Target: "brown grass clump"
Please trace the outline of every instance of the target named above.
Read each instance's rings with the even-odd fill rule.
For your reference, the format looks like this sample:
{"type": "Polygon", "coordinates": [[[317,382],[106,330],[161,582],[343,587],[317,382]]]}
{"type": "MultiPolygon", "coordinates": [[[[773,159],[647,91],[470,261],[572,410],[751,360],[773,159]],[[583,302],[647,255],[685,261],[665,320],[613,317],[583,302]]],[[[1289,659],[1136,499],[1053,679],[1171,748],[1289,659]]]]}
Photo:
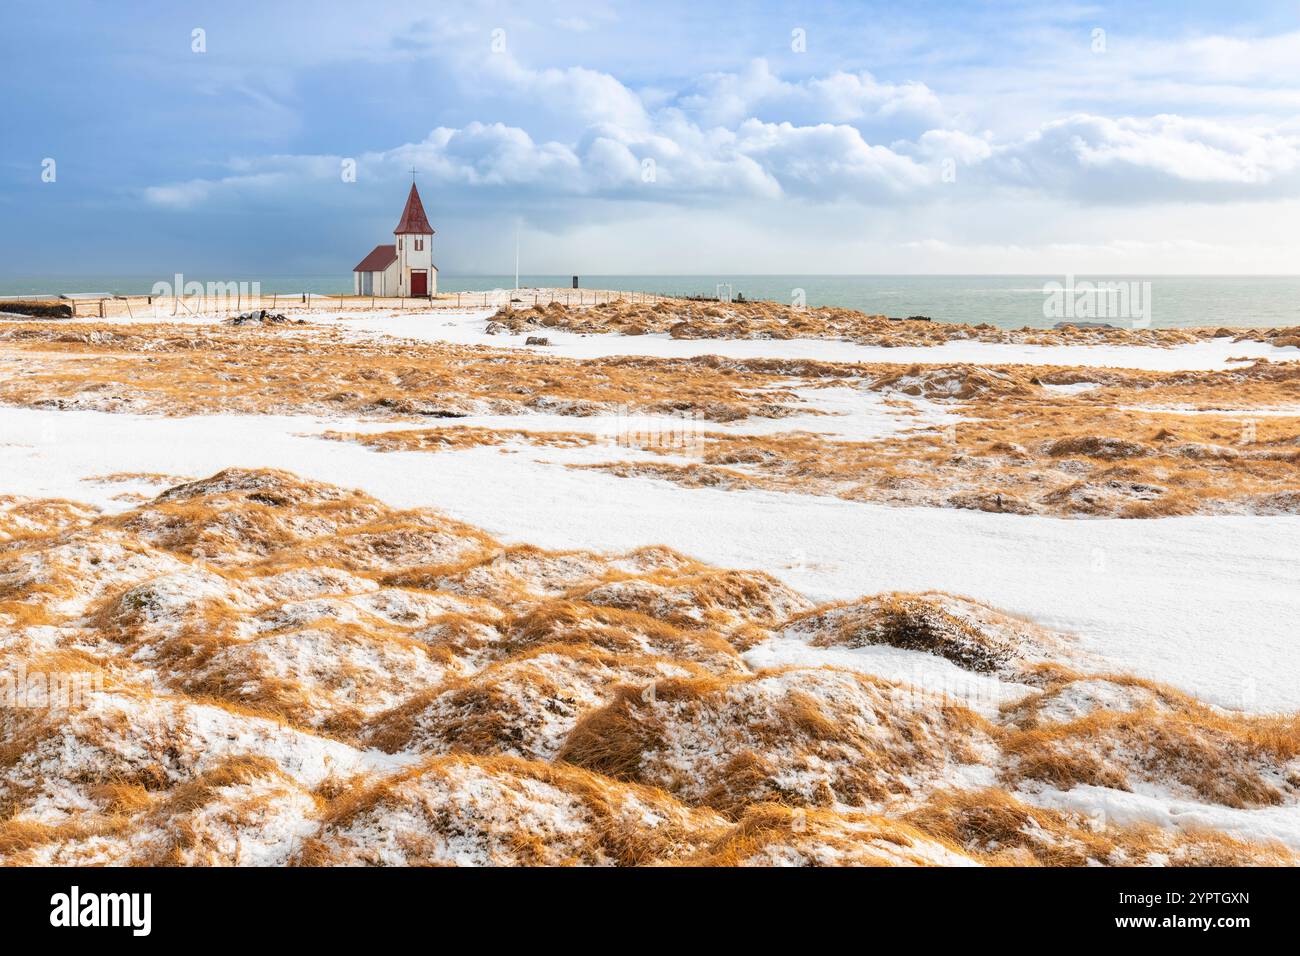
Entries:
{"type": "Polygon", "coordinates": [[[839,813],[766,803],[750,807],[733,828],[703,851],[685,861],[689,865],[726,866],[814,865],[823,866],[969,865],[974,861],[916,828],[895,819],[860,813],[839,813]]]}
{"type": "Polygon", "coordinates": [[[297,859],[300,864],[473,865],[638,865],[686,857],[723,831],[725,824],[714,814],[684,807],[657,791],[613,782],[572,767],[500,757],[478,758],[460,756],[435,758],[364,791],[344,796],[330,807],[319,835],[307,842],[297,859]]]}
{"type": "Polygon", "coordinates": [[[672,677],[702,676],[708,673],[696,665],[645,656],[615,655],[572,643],[541,646],[491,664],[467,678],[449,681],[433,690],[418,694],[371,722],[364,736],[364,742],[390,752],[464,752],[482,755],[507,754],[539,759],[552,759],[581,716],[611,701],[622,684],[672,677]]]}
{"type": "Polygon", "coordinates": [[[865,601],[835,605],[794,617],[786,626],[786,634],[808,638],[814,645],[856,647],[881,644],[934,654],[969,670],[980,672],[1012,672],[1024,656],[1042,657],[1041,632],[1022,621],[993,613],[972,601],[939,594],[892,594],[879,595],[865,601]]]}
{"type": "Polygon", "coordinates": [[[1134,458],[1148,454],[1151,450],[1140,443],[1115,438],[1084,435],[1064,438],[1051,442],[1046,448],[1046,453],[1054,457],[1071,456],[1081,456],[1108,460],[1134,458]]]}
{"type": "Polygon", "coordinates": [[[607,650],[613,653],[654,656],[698,663],[717,673],[730,673],[743,669],[735,648],[720,635],[694,627],[689,628],[676,626],[660,618],[631,610],[563,600],[551,602],[519,618],[510,625],[502,648],[511,654],[553,643],[570,643],[607,650]]]}
{"type": "MultiPolygon", "coordinates": [[[[596,582],[609,573],[612,562],[608,556],[578,551],[547,551],[527,545],[517,545],[488,551],[448,564],[416,567],[384,578],[390,584],[449,591],[473,596],[507,606],[530,603],[541,597],[557,596],[577,586],[596,582]]],[[[673,555],[668,561],[669,566],[677,566],[686,560],[673,555]]]]}
{"type": "Polygon", "coordinates": [[[1082,783],[1130,791],[1140,781],[1178,788],[1191,798],[1233,807],[1271,806],[1294,800],[1300,793],[1300,768],[1291,766],[1300,752],[1300,718],[1293,716],[1246,716],[1223,713],[1173,689],[1125,675],[1088,679],[1065,671],[1048,684],[1043,695],[1014,707],[1008,714],[1011,723],[1001,744],[1008,756],[1007,779],[1040,781],[1065,790],[1082,783]]]}
{"type": "Polygon", "coordinates": [[[967,400],[991,394],[1001,396],[1023,396],[1034,391],[1028,375],[1018,371],[965,365],[949,366],[929,366],[913,365],[904,369],[890,372],[871,382],[869,387],[875,391],[899,393],[913,397],[940,400],[967,400]]]}
{"type": "Polygon", "coordinates": [[[534,432],[521,429],[497,429],[469,426],[429,429],[413,429],[379,433],[327,432],[321,437],[333,440],[355,442],[380,451],[429,451],[456,450],[484,446],[500,446],[515,442],[562,448],[586,447],[595,444],[600,440],[599,436],[573,432],[534,432]]]}
{"type": "Polygon", "coordinates": [[[684,629],[714,629],[726,634],[745,625],[772,626],[810,605],[806,599],[768,574],[761,572],[724,571],[710,569],[688,574],[671,571],[658,571],[636,577],[616,576],[593,587],[576,589],[567,595],[570,599],[596,605],[637,612],[684,629]]]}
{"type": "Polygon", "coordinates": [[[613,777],[662,787],[690,804],[709,806],[734,816],[752,803],[773,800],[797,806],[866,805],[906,793],[915,782],[955,761],[974,759],[972,748],[981,733],[981,719],[959,707],[913,707],[897,701],[893,684],[845,672],[796,670],[751,677],[660,681],[649,687],[626,688],[613,703],[581,720],[557,757],[613,777]]]}
{"type": "Polygon", "coordinates": [[[918,809],[905,814],[904,819],[924,833],[948,845],[962,847],[976,859],[991,865],[1087,866],[1096,864],[1149,866],[1164,863],[1179,865],[1295,865],[1296,855],[1281,845],[1250,843],[1211,831],[1191,830],[1166,831],[1152,825],[1116,826],[1099,817],[1090,818],[1032,806],[999,789],[968,791],[939,791],[918,809]]]}

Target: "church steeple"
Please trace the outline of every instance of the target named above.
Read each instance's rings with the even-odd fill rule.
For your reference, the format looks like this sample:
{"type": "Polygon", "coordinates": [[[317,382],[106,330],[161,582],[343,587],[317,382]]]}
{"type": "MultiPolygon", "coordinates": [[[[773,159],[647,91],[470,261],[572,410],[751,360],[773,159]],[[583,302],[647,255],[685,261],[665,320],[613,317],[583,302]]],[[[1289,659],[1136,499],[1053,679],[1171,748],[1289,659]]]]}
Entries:
{"type": "Polygon", "coordinates": [[[394,235],[419,235],[432,236],[435,231],[431,226],[428,220],[415,184],[413,181],[400,222],[394,231],[394,235]]]}

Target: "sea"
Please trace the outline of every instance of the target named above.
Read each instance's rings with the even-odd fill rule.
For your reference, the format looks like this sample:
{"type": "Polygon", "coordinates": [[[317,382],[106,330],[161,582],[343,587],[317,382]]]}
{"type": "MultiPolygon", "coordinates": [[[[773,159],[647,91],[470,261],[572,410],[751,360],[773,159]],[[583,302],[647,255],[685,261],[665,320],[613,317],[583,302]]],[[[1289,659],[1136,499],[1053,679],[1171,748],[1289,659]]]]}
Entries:
{"type": "MultiPolygon", "coordinates": [[[[1049,327],[1063,320],[1092,320],[1120,326],[1180,327],[1199,326],[1270,327],[1300,325],[1300,276],[970,275],[699,275],[585,275],[578,280],[582,288],[769,300],[811,306],[835,306],[898,317],[922,315],[941,322],[985,323],[1004,328],[1049,327]],[[1103,283],[1126,286],[1133,296],[1120,314],[1106,313],[1104,300],[1085,291],[1103,283]]],[[[158,281],[173,282],[172,275],[0,276],[0,297],[75,293],[149,294],[158,281]]],[[[352,290],[350,273],[323,275],[185,275],[185,282],[259,282],[263,293],[345,294],[352,290]]],[[[439,292],[482,291],[514,288],[515,278],[509,275],[438,275],[439,292]]],[[[570,287],[574,278],[569,275],[520,275],[519,287],[570,287]]]]}

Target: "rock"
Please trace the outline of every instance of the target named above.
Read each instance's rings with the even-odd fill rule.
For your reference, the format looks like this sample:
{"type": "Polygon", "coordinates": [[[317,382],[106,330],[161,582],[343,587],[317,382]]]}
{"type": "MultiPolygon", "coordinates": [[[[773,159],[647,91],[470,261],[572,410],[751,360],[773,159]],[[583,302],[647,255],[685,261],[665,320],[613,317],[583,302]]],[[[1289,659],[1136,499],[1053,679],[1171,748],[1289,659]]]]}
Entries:
{"type": "Polygon", "coordinates": [[[1071,328],[1088,329],[1115,329],[1119,327],[1109,323],[1086,321],[1065,321],[1056,323],[1052,328],[1056,330],[1062,330],[1071,328]]]}
{"type": "MultiPolygon", "coordinates": [[[[264,309],[244,313],[229,320],[228,324],[235,326],[254,324],[266,325],[275,324],[290,324],[291,320],[279,313],[272,313],[264,309]]],[[[299,324],[303,324],[303,320],[299,320],[299,324]]]]}
{"type": "Polygon", "coordinates": [[[26,319],[35,318],[73,318],[73,309],[70,303],[45,300],[6,300],[3,304],[3,314],[7,317],[14,317],[26,319]]]}
{"type": "Polygon", "coordinates": [[[527,345],[546,346],[550,345],[549,339],[547,337],[537,336],[528,336],[525,343],[527,345]]]}
{"type": "Polygon", "coordinates": [[[949,506],[958,509],[1023,515],[1035,513],[1035,509],[1032,505],[1016,495],[993,492],[963,492],[951,496],[948,500],[949,506]]]}
{"type": "Polygon", "coordinates": [[[419,399],[383,397],[372,403],[370,408],[376,410],[389,411],[405,415],[416,415],[437,418],[463,418],[470,414],[469,410],[451,403],[436,403],[419,399]]]}

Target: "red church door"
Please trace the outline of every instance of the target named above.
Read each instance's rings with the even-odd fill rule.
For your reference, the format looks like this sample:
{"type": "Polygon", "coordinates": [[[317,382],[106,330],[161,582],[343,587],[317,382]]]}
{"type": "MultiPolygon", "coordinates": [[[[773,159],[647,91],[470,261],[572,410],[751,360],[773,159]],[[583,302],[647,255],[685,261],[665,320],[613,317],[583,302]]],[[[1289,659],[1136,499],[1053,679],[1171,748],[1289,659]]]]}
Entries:
{"type": "Polygon", "coordinates": [[[427,271],[423,270],[411,270],[411,296],[415,297],[428,296],[427,271]]]}

